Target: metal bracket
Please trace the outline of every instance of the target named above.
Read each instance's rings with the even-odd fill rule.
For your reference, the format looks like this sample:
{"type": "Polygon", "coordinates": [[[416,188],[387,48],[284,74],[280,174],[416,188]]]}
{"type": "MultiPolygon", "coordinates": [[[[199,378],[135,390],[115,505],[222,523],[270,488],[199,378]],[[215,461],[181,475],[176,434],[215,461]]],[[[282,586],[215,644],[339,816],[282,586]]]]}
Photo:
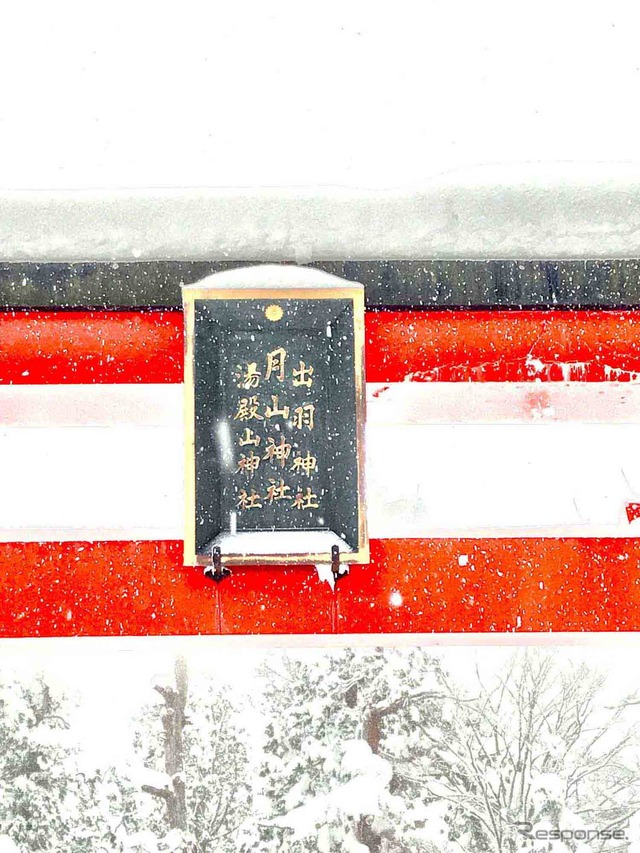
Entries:
{"type": "Polygon", "coordinates": [[[221,550],[219,546],[212,547],[212,565],[204,568],[204,575],[217,583],[221,582],[225,578],[231,575],[231,570],[228,568],[222,565],[221,554],[221,550]]]}
{"type": "Polygon", "coordinates": [[[338,545],[333,545],[331,548],[331,569],[334,580],[334,587],[340,579],[341,579],[348,573],[347,571],[341,572],[340,555],[340,551],[338,545]]]}

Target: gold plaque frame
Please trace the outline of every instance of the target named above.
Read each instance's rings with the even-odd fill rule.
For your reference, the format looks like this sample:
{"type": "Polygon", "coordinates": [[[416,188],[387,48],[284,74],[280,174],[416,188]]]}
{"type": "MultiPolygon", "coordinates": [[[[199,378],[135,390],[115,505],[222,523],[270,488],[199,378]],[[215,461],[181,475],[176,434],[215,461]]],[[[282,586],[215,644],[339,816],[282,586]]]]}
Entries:
{"type": "MultiPolygon", "coordinates": [[[[339,561],[346,564],[361,564],[370,562],[370,554],[366,520],[364,454],[366,405],[365,394],[364,351],[365,342],[364,323],[364,290],[362,286],[300,287],[225,287],[221,288],[201,287],[196,284],[182,288],[185,319],[184,364],[185,493],[184,564],[189,565],[210,566],[212,558],[196,553],[195,422],[195,374],[194,357],[195,335],[195,302],[199,300],[207,301],[226,300],[277,300],[293,299],[300,300],[339,299],[352,301],[354,324],[354,356],[358,521],[358,541],[357,550],[339,552],[339,561]]],[[[333,562],[329,548],[327,552],[267,554],[223,553],[220,558],[223,565],[264,565],[323,564],[333,562]]],[[[247,278],[251,277],[251,270],[247,270],[247,278]]]]}

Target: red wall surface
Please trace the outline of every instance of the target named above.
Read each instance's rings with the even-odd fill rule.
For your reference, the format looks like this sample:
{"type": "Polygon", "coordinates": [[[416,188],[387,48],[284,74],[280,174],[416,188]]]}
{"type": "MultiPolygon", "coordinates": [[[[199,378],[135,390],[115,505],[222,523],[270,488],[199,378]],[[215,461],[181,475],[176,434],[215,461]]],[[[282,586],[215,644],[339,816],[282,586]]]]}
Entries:
{"type": "MultiPolygon", "coordinates": [[[[132,542],[0,543],[0,635],[13,637],[140,634],[565,631],[640,630],[640,539],[531,538],[472,540],[387,539],[371,541],[371,565],[354,567],[333,592],[311,567],[238,569],[218,586],[196,569],[182,566],[182,543],[176,541],[132,542]],[[463,568],[457,559],[462,547],[469,558],[463,568]]],[[[427,381],[595,381],[633,381],[640,372],[640,316],[632,312],[402,312],[373,312],[367,315],[367,378],[368,382],[427,381]],[[543,364],[532,375],[531,359],[543,364]]],[[[0,314],[0,384],[181,382],[182,376],[182,315],[178,312],[24,312],[0,314]]]]}

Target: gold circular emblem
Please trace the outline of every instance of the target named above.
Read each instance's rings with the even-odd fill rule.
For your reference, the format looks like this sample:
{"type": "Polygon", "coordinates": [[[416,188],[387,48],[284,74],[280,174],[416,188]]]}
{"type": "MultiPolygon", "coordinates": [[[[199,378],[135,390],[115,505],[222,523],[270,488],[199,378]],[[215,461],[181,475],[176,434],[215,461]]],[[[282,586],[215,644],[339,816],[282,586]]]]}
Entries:
{"type": "Polygon", "coordinates": [[[283,316],[283,310],[281,306],[274,304],[270,304],[272,305],[267,306],[264,313],[266,317],[269,321],[276,322],[280,320],[283,316]]]}

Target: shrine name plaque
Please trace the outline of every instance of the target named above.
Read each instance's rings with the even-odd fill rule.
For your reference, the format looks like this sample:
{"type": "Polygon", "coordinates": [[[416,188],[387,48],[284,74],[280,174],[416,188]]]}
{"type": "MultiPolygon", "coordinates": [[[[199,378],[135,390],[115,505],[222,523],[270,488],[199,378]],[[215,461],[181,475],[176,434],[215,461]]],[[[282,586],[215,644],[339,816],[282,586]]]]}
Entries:
{"type": "Polygon", "coordinates": [[[363,288],[328,274],[290,266],[260,266],[221,273],[184,288],[186,335],[185,384],[186,443],[186,503],[185,564],[211,565],[215,548],[224,564],[317,563],[332,562],[332,550],[345,564],[369,561],[364,505],[363,468],[364,441],[363,288]]]}

